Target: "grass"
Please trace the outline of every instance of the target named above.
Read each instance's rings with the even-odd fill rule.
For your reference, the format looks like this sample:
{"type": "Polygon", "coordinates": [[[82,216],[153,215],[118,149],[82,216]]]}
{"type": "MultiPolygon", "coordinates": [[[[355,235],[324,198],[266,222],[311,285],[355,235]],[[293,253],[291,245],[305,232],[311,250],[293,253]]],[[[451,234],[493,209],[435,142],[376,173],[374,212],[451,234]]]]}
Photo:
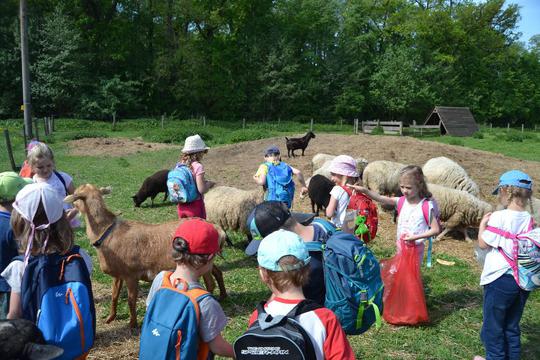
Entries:
{"type": "MultiPolygon", "coordinates": [[[[220,123],[208,122],[204,128],[195,120],[181,121],[166,121],[167,132],[162,132],[159,120],[146,119],[137,121],[121,121],[113,132],[110,123],[91,122],[79,120],[57,121],[57,130],[49,141],[55,153],[58,169],[65,169],[81,184],[86,182],[113,186],[113,193],[106,198],[106,203],[113,212],[121,212],[122,217],[153,223],[176,218],[175,207],[169,204],[161,205],[161,197],[156,198],[156,207],[134,208],[130,196],[137,191],[141,179],[157,169],[170,163],[172,154],[167,150],[137,153],[120,157],[95,157],[73,156],[68,153],[65,141],[83,135],[142,137],[147,140],[158,137],[175,143],[182,140],[174,131],[182,131],[182,137],[192,131],[206,132],[211,135],[208,143],[212,145],[281,134],[284,128],[289,133],[302,133],[309,129],[309,124],[285,123],[272,123],[248,124],[247,129],[243,131],[241,123],[220,123]]],[[[423,269],[428,308],[431,319],[430,325],[416,327],[396,327],[386,324],[378,331],[373,328],[363,335],[348,337],[358,358],[385,359],[471,359],[474,355],[484,353],[479,337],[482,320],[482,292],[479,286],[479,272],[478,268],[448,254],[439,253],[435,256],[457,262],[453,267],[435,266],[431,269],[423,269]]],[[[245,331],[248,319],[257,302],[268,297],[269,292],[258,278],[255,260],[244,255],[244,240],[239,234],[231,233],[231,237],[235,245],[224,249],[224,259],[218,259],[217,263],[224,272],[226,283],[230,296],[221,304],[230,320],[225,332],[226,339],[232,341],[245,331]]],[[[491,131],[483,130],[483,138],[458,138],[463,142],[455,144],[489,151],[493,150],[523,159],[540,160],[540,148],[537,134],[513,143],[500,138],[505,134],[495,129],[491,131]]],[[[530,295],[522,320],[523,359],[540,359],[540,294],[538,290],[530,295]]],[[[109,287],[112,279],[100,271],[95,250],[89,246],[83,230],[76,231],[76,242],[89,251],[94,261],[93,281],[109,287]]],[[[21,123],[12,121],[0,123],[10,129],[18,163],[22,162],[22,139],[18,135],[21,123]]],[[[315,124],[315,132],[336,132],[351,133],[352,126],[327,125],[315,124]]],[[[373,243],[373,250],[378,258],[386,258],[392,255],[394,248],[383,245],[388,242],[381,241],[373,243]]],[[[98,331],[110,307],[109,293],[104,298],[97,305],[99,310],[98,331]]],[[[118,309],[118,319],[127,325],[128,315],[127,298],[124,290],[118,309]]],[[[450,142],[457,141],[447,137],[436,138],[428,137],[430,141],[450,142]]],[[[144,306],[139,301],[138,313],[140,323],[144,317],[144,306]]],[[[1,157],[0,162],[1,169],[9,169],[7,157],[1,157]]],[[[149,284],[141,283],[142,293],[147,294],[149,284]]]]}

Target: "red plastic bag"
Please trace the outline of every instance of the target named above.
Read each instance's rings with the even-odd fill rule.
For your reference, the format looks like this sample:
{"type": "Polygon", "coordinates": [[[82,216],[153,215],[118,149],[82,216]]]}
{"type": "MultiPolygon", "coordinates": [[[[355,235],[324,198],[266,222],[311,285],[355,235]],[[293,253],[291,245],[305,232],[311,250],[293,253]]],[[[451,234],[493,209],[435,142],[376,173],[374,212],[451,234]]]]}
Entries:
{"type": "Polygon", "coordinates": [[[381,261],[381,273],[385,288],[383,298],[384,309],[383,316],[386,322],[396,325],[415,325],[429,322],[428,315],[419,263],[419,259],[414,244],[406,243],[402,245],[402,251],[390,259],[381,261]]]}

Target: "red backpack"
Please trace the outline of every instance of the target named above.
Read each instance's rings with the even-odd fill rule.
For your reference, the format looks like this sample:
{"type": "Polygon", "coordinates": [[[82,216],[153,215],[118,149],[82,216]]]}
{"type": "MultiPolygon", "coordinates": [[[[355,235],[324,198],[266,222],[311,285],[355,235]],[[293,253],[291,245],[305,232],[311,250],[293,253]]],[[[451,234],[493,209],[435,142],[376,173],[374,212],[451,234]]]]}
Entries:
{"type": "Polygon", "coordinates": [[[374,239],[377,233],[378,223],[378,212],[377,207],[374,201],[366,195],[358,192],[353,193],[351,189],[347,187],[341,187],[346,191],[350,198],[347,208],[347,213],[343,228],[347,227],[350,230],[344,229],[347,232],[351,232],[366,243],[367,243],[374,239]],[[357,230],[362,223],[362,220],[358,217],[363,215],[364,219],[363,223],[367,226],[367,231],[359,235],[357,230]],[[354,223],[350,224],[348,219],[353,219],[354,223]],[[350,212],[355,215],[352,217],[350,216],[350,212]],[[348,226],[344,226],[346,222],[348,226]]]}

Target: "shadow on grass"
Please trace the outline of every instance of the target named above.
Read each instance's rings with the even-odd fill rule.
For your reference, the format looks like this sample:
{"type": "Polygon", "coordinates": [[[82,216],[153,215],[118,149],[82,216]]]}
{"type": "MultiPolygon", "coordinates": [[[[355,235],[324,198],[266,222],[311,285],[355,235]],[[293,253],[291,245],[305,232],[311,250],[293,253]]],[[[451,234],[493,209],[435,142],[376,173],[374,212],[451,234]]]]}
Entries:
{"type": "Polygon", "coordinates": [[[226,256],[223,261],[218,264],[219,268],[223,271],[228,271],[240,268],[251,268],[256,269],[258,265],[257,260],[254,256],[248,257],[246,254],[244,257],[230,261],[226,256]]]}
{"type": "Polygon", "coordinates": [[[431,297],[427,296],[427,303],[430,320],[430,324],[427,326],[436,326],[444,319],[448,316],[454,314],[457,310],[480,308],[482,307],[482,293],[481,289],[476,290],[464,289],[462,290],[448,292],[441,295],[431,297]]]}
{"type": "Polygon", "coordinates": [[[522,341],[521,348],[522,354],[522,359],[526,360],[529,359],[540,359],[540,346],[537,345],[540,344],[540,324],[531,322],[525,322],[521,324],[521,337],[522,341]],[[523,334],[526,334],[525,340],[523,334]]]}

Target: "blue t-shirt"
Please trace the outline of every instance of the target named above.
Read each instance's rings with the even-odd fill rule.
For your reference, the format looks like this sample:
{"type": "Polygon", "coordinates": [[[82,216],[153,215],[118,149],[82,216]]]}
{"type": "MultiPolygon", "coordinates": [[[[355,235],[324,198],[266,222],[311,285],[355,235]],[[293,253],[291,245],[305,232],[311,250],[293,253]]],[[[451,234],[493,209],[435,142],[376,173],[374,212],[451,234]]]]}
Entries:
{"type": "Polygon", "coordinates": [[[325,298],[325,286],[323,266],[323,255],[321,249],[322,243],[326,241],[328,237],[327,233],[319,226],[312,225],[314,230],[313,242],[306,242],[309,252],[310,258],[310,274],[308,283],[303,287],[303,291],[306,298],[314,301],[324,306],[325,298]]]}
{"type": "MultiPolygon", "coordinates": [[[[18,255],[17,245],[14,239],[12,230],[10,224],[10,213],[0,211],[0,273],[8,266],[14,257],[18,255]]],[[[0,292],[10,292],[11,289],[6,280],[0,275],[0,292]]]]}

